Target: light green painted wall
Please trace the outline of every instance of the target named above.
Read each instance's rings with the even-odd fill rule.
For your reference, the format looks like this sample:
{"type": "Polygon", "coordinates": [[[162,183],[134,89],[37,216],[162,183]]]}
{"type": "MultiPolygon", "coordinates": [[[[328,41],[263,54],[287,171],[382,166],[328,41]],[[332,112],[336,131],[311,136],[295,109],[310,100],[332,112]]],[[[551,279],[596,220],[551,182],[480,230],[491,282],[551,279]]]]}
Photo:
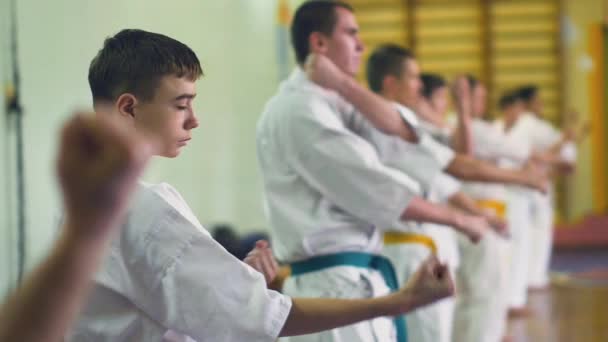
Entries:
{"type": "MultiPolygon", "coordinates": [[[[261,187],[255,159],[255,124],[265,102],[277,88],[276,53],[275,49],[277,0],[181,0],[177,1],[111,0],[102,1],[78,0],[36,1],[19,0],[19,38],[23,83],[22,93],[25,111],[29,264],[33,265],[47,250],[54,237],[53,221],[60,208],[53,172],[57,130],[73,108],[90,108],[90,96],[86,79],[88,63],[100,47],[104,38],[126,27],[146,29],[166,34],[182,41],[192,47],[201,59],[206,75],[200,82],[195,106],[202,125],[195,131],[194,140],[179,158],[171,160],[154,160],[145,178],[152,182],[165,181],[174,185],[182,194],[204,224],[222,221],[232,222],[243,231],[266,226],[261,205],[261,187]]],[[[14,280],[16,250],[14,212],[13,133],[9,130],[4,112],[0,108],[0,297],[14,280]]],[[[586,74],[580,70],[579,61],[587,46],[587,24],[601,20],[601,2],[597,0],[564,1],[565,14],[575,31],[574,39],[566,44],[567,103],[583,113],[588,113],[587,81],[586,74]]],[[[571,178],[570,216],[577,217],[591,210],[591,153],[588,141],[580,148],[579,171],[571,178]]],[[[0,79],[4,84],[8,71],[8,0],[0,0],[0,79]]],[[[304,0],[289,0],[293,10],[304,0]]]]}
{"type": "MultiPolygon", "coordinates": [[[[13,236],[14,230],[9,228],[14,226],[13,218],[12,214],[14,211],[12,207],[13,201],[11,183],[13,179],[12,168],[14,165],[9,162],[13,148],[11,143],[13,134],[8,129],[9,125],[5,111],[4,101],[4,97],[2,97],[0,109],[0,299],[6,289],[14,282],[13,275],[16,271],[15,266],[14,256],[12,252],[14,248],[14,241],[13,236]]],[[[4,93],[4,85],[8,76],[9,68],[9,55],[4,52],[9,50],[9,42],[8,38],[9,32],[9,2],[6,0],[0,0],[0,83],[4,93]]]]}
{"type": "MultiPolygon", "coordinates": [[[[124,28],[139,28],[166,34],[187,44],[198,54],[206,75],[198,84],[198,96],[194,104],[202,125],[194,132],[194,140],[178,159],[154,160],[145,177],[150,182],[166,181],[178,189],[204,225],[220,221],[233,223],[242,231],[266,227],[261,201],[262,195],[255,154],[255,125],[265,102],[274,92],[278,84],[275,46],[277,0],[178,0],[174,1],[112,0],[101,1],[83,0],[67,0],[47,1],[19,0],[19,38],[22,73],[22,95],[26,112],[25,123],[29,267],[45,254],[55,235],[53,222],[60,209],[53,168],[58,128],[74,108],[91,108],[91,101],[87,81],[88,64],[102,44],[104,38],[124,28]]],[[[14,236],[15,226],[5,218],[10,195],[0,196],[0,295],[5,292],[11,277],[16,247],[14,236]]],[[[4,122],[0,119],[0,159],[4,164],[6,141],[4,122]]],[[[7,53],[3,46],[0,52],[0,62],[4,63],[7,53]]],[[[0,27],[2,40],[6,37],[3,18],[0,27]]],[[[0,180],[9,178],[0,167],[0,180]]],[[[5,195],[4,183],[0,183],[0,192],[5,195]]],[[[1,0],[4,7],[9,0],[1,0]]]]}

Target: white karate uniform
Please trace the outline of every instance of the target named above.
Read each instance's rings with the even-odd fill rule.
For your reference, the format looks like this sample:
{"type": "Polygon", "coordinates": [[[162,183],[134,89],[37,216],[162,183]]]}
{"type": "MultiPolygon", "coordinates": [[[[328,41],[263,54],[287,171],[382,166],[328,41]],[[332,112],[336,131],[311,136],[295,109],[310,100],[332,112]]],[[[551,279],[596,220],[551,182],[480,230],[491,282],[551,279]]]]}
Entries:
{"type": "MultiPolygon", "coordinates": [[[[508,307],[509,287],[509,242],[491,232],[479,244],[473,244],[465,239],[459,239],[461,262],[458,272],[457,284],[458,292],[455,314],[454,331],[454,342],[496,342],[501,340],[506,330],[505,322],[508,307]]],[[[519,144],[504,137],[504,134],[491,124],[479,119],[473,119],[471,123],[471,132],[473,144],[473,155],[478,159],[494,162],[501,158],[506,158],[522,162],[528,158],[530,151],[519,144]]],[[[464,186],[464,191],[476,200],[506,204],[508,193],[504,185],[493,183],[467,182],[464,186]]]]}
{"type": "MultiPolygon", "coordinates": [[[[509,275],[510,285],[509,306],[515,308],[520,308],[525,306],[527,301],[528,270],[530,263],[530,250],[532,222],[532,201],[535,191],[518,186],[507,186],[508,191],[507,210],[507,217],[509,225],[511,246],[511,258],[509,275]]],[[[520,144],[516,151],[532,151],[532,146],[527,136],[527,131],[525,126],[518,120],[506,133],[504,127],[504,123],[501,119],[494,122],[495,128],[502,132],[510,144],[520,144]]],[[[518,169],[523,167],[523,161],[501,157],[498,164],[502,167],[510,169],[518,169]]]]}
{"type": "MultiPolygon", "coordinates": [[[[452,342],[452,331],[455,299],[450,297],[418,309],[405,315],[409,342],[452,342]]],[[[401,231],[429,236],[437,246],[437,255],[440,260],[448,264],[453,277],[454,271],[458,264],[458,258],[456,242],[456,233],[451,227],[425,223],[419,224],[412,222],[396,223],[395,226],[401,231]]],[[[405,243],[401,244],[386,244],[381,253],[391,260],[397,271],[397,276],[400,284],[404,284],[418,269],[423,262],[432,254],[432,250],[427,246],[419,243],[405,243]]],[[[444,174],[439,174],[436,183],[444,185],[440,191],[449,195],[445,197],[450,197],[460,189],[460,183],[449,176],[444,174]]],[[[427,199],[434,202],[444,202],[439,200],[440,192],[434,187],[427,199]]]]}
{"type": "MultiPolygon", "coordinates": [[[[385,165],[379,159],[374,147],[360,136],[361,114],[336,93],[322,88],[309,81],[298,67],[281,86],[278,93],[267,103],[257,128],[257,154],[264,185],[266,212],[269,221],[274,250],[280,261],[291,262],[304,260],[314,256],[350,251],[377,253],[381,250],[383,230],[398,221],[411,199],[419,193],[418,183],[399,171],[385,165]]],[[[367,298],[386,294],[390,291],[380,273],[374,270],[348,266],[338,266],[315,272],[289,277],[284,284],[284,293],[294,296],[345,298],[367,298]]],[[[395,331],[392,318],[384,317],[320,333],[284,339],[291,341],[395,341],[395,331]]]]}
{"type": "MultiPolygon", "coordinates": [[[[421,341],[426,342],[451,342],[453,337],[454,316],[456,297],[450,297],[417,310],[406,317],[409,331],[413,331],[418,334],[412,336],[411,342],[421,341]]],[[[448,265],[451,276],[455,280],[455,275],[460,263],[460,257],[457,242],[459,238],[466,238],[451,227],[432,223],[421,223],[424,234],[430,236],[437,246],[437,258],[448,265]]],[[[432,202],[446,204],[449,198],[461,190],[462,183],[447,174],[441,173],[434,182],[428,194],[427,199],[432,202]]],[[[405,254],[401,256],[401,263],[409,255],[405,254]]]]}
{"type": "Polygon", "coordinates": [[[452,142],[452,136],[456,123],[455,119],[455,115],[450,115],[447,120],[448,126],[440,128],[429,122],[419,118],[420,124],[420,129],[429,134],[437,141],[447,146],[451,146],[452,142]]]}
{"type": "MultiPolygon", "coordinates": [[[[410,143],[399,138],[385,135],[370,124],[365,125],[361,135],[375,146],[383,163],[403,172],[418,181],[426,194],[425,198],[431,202],[444,203],[453,195],[460,190],[460,182],[442,172],[454,158],[454,152],[449,148],[437,142],[419,126],[415,114],[408,109],[396,104],[404,115],[410,126],[414,127],[419,139],[419,143],[410,143]]],[[[451,342],[454,298],[447,298],[441,301],[416,310],[406,315],[406,322],[409,342],[451,342]]],[[[412,222],[395,222],[394,226],[401,231],[423,235],[431,238],[437,247],[438,258],[449,265],[453,273],[458,263],[458,254],[454,229],[450,227],[426,223],[419,224],[412,222]]],[[[399,282],[402,284],[406,282],[432,252],[429,247],[419,243],[385,244],[382,253],[390,259],[396,268],[399,282]]]]}
{"type": "Polygon", "coordinates": [[[201,225],[177,191],[167,184],[150,185],[141,183],[135,195],[124,225],[111,244],[100,269],[94,277],[94,287],[86,305],[68,336],[67,341],[150,341],[275,341],[279,334],[291,310],[291,298],[267,289],[263,275],[235,258],[219,245],[201,225]]]}
{"type": "MultiPolygon", "coordinates": [[[[533,287],[543,287],[549,284],[549,280],[548,273],[553,240],[554,210],[554,196],[553,183],[547,194],[535,193],[532,198],[532,223],[531,238],[530,263],[528,277],[528,286],[533,287]]],[[[560,141],[562,136],[560,132],[547,122],[539,118],[532,113],[525,113],[518,119],[526,131],[530,140],[533,150],[542,152],[548,149],[560,141]]],[[[573,144],[565,145],[561,152],[564,154],[570,153],[573,144]]],[[[565,161],[572,157],[566,155],[565,161]]]]}

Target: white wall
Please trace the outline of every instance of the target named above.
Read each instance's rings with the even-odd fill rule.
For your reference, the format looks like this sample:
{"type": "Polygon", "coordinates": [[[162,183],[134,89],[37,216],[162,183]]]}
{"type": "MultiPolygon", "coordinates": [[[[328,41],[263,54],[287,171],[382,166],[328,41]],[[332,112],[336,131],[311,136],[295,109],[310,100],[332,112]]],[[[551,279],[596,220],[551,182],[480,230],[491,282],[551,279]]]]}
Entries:
{"type": "MultiPolygon", "coordinates": [[[[13,189],[10,185],[14,178],[12,172],[12,168],[15,164],[10,162],[12,154],[13,147],[11,143],[13,135],[9,128],[8,118],[5,113],[4,98],[3,96],[0,108],[0,299],[7,288],[11,287],[14,282],[15,263],[13,250],[16,250],[13,237],[14,229],[13,215],[14,211],[12,207],[13,201],[13,189]]],[[[0,52],[0,81],[4,92],[4,85],[8,80],[10,68],[9,52],[9,1],[3,0],[0,3],[0,52]]]]}
{"type": "MultiPolygon", "coordinates": [[[[202,125],[195,131],[193,141],[178,159],[154,161],[146,176],[149,182],[165,181],[175,186],[183,195],[203,224],[224,221],[233,223],[242,231],[266,226],[261,205],[261,190],[255,156],[255,124],[265,102],[278,86],[275,49],[277,0],[184,0],[180,1],[108,0],[104,1],[78,0],[39,1],[19,0],[19,50],[22,72],[22,92],[25,111],[27,206],[29,265],[34,264],[47,250],[54,235],[52,222],[59,209],[59,199],[54,179],[53,166],[58,128],[73,108],[90,108],[91,101],[87,80],[88,64],[101,46],[104,38],[124,28],[139,28],[166,34],[189,45],[198,55],[206,75],[199,83],[195,106],[202,125]]],[[[15,254],[14,223],[0,221],[1,256],[0,271],[0,294],[5,291],[11,260],[7,255],[15,254]]],[[[4,158],[5,142],[0,140],[0,158],[4,158]]],[[[0,51],[0,62],[7,58],[4,46],[0,51]]],[[[9,199],[0,197],[0,208],[4,208],[9,199]]],[[[0,167],[0,180],[8,177],[0,167]]],[[[0,126],[5,138],[4,126],[0,126]]]]}

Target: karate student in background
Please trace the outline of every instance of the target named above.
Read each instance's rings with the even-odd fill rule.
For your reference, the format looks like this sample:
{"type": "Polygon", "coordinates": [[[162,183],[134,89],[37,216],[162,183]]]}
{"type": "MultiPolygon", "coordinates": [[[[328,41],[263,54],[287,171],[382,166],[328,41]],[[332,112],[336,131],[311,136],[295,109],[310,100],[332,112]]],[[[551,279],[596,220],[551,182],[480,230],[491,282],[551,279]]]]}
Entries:
{"type": "MultiPolygon", "coordinates": [[[[532,199],[535,192],[519,187],[508,187],[507,215],[511,230],[511,256],[509,276],[510,281],[509,312],[511,317],[527,316],[531,313],[527,307],[527,294],[528,272],[530,264],[530,250],[532,222],[532,199]]],[[[519,160],[514,158],[500,158],[498,162],[503,167],[507,169],[520,169],[531,164],[527,162],[532,154],[532,145],[527,137],[527,133],[519,119],[524,112],[524,105],[516,91],[508,91],[499,99],[500,118],[493,123],[494,127],[503,134],[504,138],[519,146],[512,150],[527,154],[528,158],[519,160]]]]}
{"type": "MultiPolygon", "coordinates": [[[[529,140],[536,158],[535,159],[543,167],[548,169],[553,175],[562,174],[570,172],[575,168],[577,152],[577,140],[583,139],[587,129],[583,126],[579,131],[575,128],[576,122],[566,122],[566,127],[563,132],[557,129],[543,117],[543,104],[538,86],[528,85],[519,88],[518,93],[525,106],[525,113],[519,118],[518,123],[522,130],[526,132],[526,136],[529,140]]],[[[531,290],[541,290],[547,288],[549,281],[548,273],[552,245],[554,209],[554,188],[552,183],[549,192],[545,194],[536,193],[532,198],[532,222],[531,239],[535,242],[530,251],[530,263],[528,281],[528,285],[531,290]]]]}
{"type": "MultiPolygon", "coordinates": [[[[387,293],[397,280],[385,271],[391,268],[390,262],[377,254],[381,251],[384,230],[392,228],[395,222],[410,220],[433,221],[454,226],[460,230],[476,236],[482,228],[473,217],[425,200],[420,195],[418,182],[394,167],[384,164],[374,146],[362,134],[366,123],[376,125],[381,132],[411,141],[418,138],[410,126],[404,124],[396,107],[359,84],[354,77],[359,68],[363,47],[358,35],[358,27],[350,5],[334,1],[312,1],[304,3],[296,12],[292,24],[291,33],[298,66],[267,104],[258,124],[257,138],[258,158],[263,180],[267,210],[275,252],[280,260],[291,265],[292,275],[284,283],[283,292],[295,296],[318,296],[338,298],[370,298],[387,293]]],[[[318,334],[288,339],[292,341],[403,341],[405,324],[382,318],[318,334]]]]}
{"type": "MultiPolygon", "coordinates": [[[[387,98],[411,108],[419,103],[420,83],[417,63],[410,52],[396,45],[384,45],[377,48],[370,56],[368,61],[367,74],[370,88],[387,98]]],[[[421,309],[406,317],[410,331],[415,332],[415,340],[451,340],[451,320],[449,306],[442,308],[438,305],[433,305],[433,308],[429,307],[421,309]]],[[[430,244],[418,236],[412,238],[412,231],[407,239],[402,239],[403,243],[398,245],[385,246],[385,251],[389,252],[396,263],[415,263],[418,257],[413,257],[413,253],[421,254],[430,253],[433,247],[428,248],[430,244]]],[[[431,243],[437,246],[438,254],[446,259],[455,268],[458,264],[458,248],[453,236],[441,236],[449,234],[450,230],[443,227],[429,227],[426,223],[423,227],[423,233],[430,237],[431,243]]],[[[402,153],[402,162],[404,166],[412,166],[411,170],[403,170],[425,185],[424,177],[433,177],[433,169],[429,163],[414,159],[413,152],[402,153]]],[[[457,164],[456,158],[468,159],[462,155],[451,152],[450,158],[443,162],[441,169],[452,163],[457,164]]],[[[458,186],[454,189],[448,182],[434,189],[441,189],[445,191],[453,191],[451,195],[458,193],[458,186]]],[[[394,156],[399,147],[394,145],[380,149],[394,156]]],[[[429,137],[425,132],[421,132],[420,145],[428,150],[428,143],[424,139],[429,137]]],[[[486,261],[487,265],[497,267],[498,260],[490,255],[490,259],[486,261]]],[[[476,298],[483,298],[492,295],[486,287],[485,292],[479,294],[476,298]]],[[[482,238],[483,247],[488,253],[493,252],[491,244],[485,245],[482,238]]],[[[437,200],[442,197],[431,190],[430,195],[437,200]]],[[[460,107],[470,107],[471,103],[461,103],[460,107]]],[[[495,166],[489,166],[488,170],[496,170],[495,166]]],[[[476,291],[469,286],[470,293],[476,291]]],[[[391,235],[389,240],[396,240],[391,235]]],[[[472,267],[480,267],[480,263],[472,267]]]]}
{"type": "Polygon", "coordinates": [[[443,77],[437,74],[422,72],[420,78],[422,83],[421,96],[416,106],[416,112],[420,120],[421,127],[430,134],[437,140],[447,145],[452,146],[452,136],[455,130],[455,122],[448,116],[448,112],[450,104],[450,90],[449,86],[443,77]]]}
{"type": "MultiPolygon", "coordinates": [[[[506,320],[507,316],[510,278],[510,261],[511,240],[498,237],[489,238],[484,241],[485,245],[472,246],[465,241],[460,241],[461,263],[458,279],[460,283],[455,326],[455,341],[499,341],[506,332],[506,320]],[[492,263],[488,260],[499,260],[492,263]]],[[[510,160],[521,165],[527,162],[530,157],[530,149],[520,142],[510,139],[489,120],[487,110],[487,92],[485,86],[469,74],[467,78],[471,91],[472,100],[471,107],[471,154],[477,158],[495,163],[503,159],[510,160]]],[[[493,211],[502,217],[508,218],[510,212],[508,187],[499,183],[489,183],[469,182],[464,187],[464,191],[477,200],[478,204],[488,210],[493,211]]],[[[510,229],[517,237],[519,228],[513,226],[511,221],[507,221],[510,229]]]]}
{"type": "MultiPolygon", "coordinates": [[[[460,191],[461,186],[459,181],[444,173],[444,169],[454,160],[455,154],[451,149],[437,142],[424,130],[419,127],[420,122],[415,113],[402,106],[402,111],[407,111],[410,125],[415,128],[418,135],[418,143],[409,143],[402,141],[381,141],[376,132],[370,139],[378,150],[383,162],[404,172],[420,182],[424,189],[428,200],[441,203],[448,203],[467,211],[459,200],[470,201],[471,213],[483,216],[485,213],[477,207],[473,201],[460,191]]],[[[387,255],[399,269],[398,273],[400,281],[406,281],[422,260],[430,254],[437,254],[439,258],[448,264],[452,272],[458,267],[458,250],[454,233],[448,226],[441,226],[428,223],[417,224],[409,223],[405,224],[394,223],[396,229],[385,233],[385,243],[383,254],[387,255]]],[[[411,107],[420,101],[421,84],[416,63],[409,51],[394,45],[383,45],[372,52],[368,61],[367,74],[372,89],[399,106],[407,105],[411,107]]],[[[406,316],[410,341],[452,341],[453,301],[448,299],[424,308],[406,316]]],[[[504,226],[504,223],[494,226],[504,226]]],[[[485,219],[492,220],[489,216],[485,219]]]]}

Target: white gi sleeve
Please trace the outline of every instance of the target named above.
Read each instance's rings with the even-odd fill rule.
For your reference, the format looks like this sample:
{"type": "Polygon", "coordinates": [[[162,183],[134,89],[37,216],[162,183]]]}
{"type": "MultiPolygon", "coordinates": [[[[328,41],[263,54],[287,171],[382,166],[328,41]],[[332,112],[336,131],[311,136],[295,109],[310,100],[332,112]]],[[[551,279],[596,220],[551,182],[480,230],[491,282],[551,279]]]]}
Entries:
{"type": "Polygon", "coordinates": [[[442,170],[448,167],[449,164],[451,163],[455,156],[455,152],[450,148],[440,143],[428,134],[421,134],[419,143],[422,149],[434,157],[439,164],[442,170]]]}
{"type": "Polygon", "coordinates": [[[394,168],[408,175],[419,183],[425,192],[429,190],[435,178],[442,171],[442,165],[429,153],[418,144],[405,141],[397,136],[388,135],[377,129],[368,121],[361,117],[357,124],[362,137],[372,145],[378,154],[380,161],[385,165],[389,167],[394,168]]]}
{"type": "Polygon", "coordinates": [[[473,121],[472,127],[473,143],[473,151],[475,156],[481,159],[491,160],[495,160],[504,158],[518,163],[522,163],[529,158],[531,151],[529,144],[524,143],[508,137],[495,127],[491,125],[473,121]]]}
{"type": "Polygon", "coordinates": [[[542,151],[548,149],[559,142],[562,136],[561,132],[556,129],[549,123],[543,120],[535,118],[534,123],[530,128],[531,131],[529,133],[531,137],[533,146],[534,149],[542,151]]]}
{"type": "Polygon", "coordinates": [[[444,203],[448,201],[453,195],[460,191],[462,187],[462,183],[453,177],[445,173],[441,172],[442,173],[438,174],[430,190],[430,198],[439,202],[444,203]]]}
{"type": "MultiPolygon", "coordinates": [[[[138,308],[152,319],[166,327],[199,341],[274,341],[278,336],[291,310],[291,298],[266,288],[264,276],[231,255],[205,231],[201,231],[184,212],[165,201],[162,196],[156,194],[138,202],[139,207],[147,210],[134,211],[129,218],[129,224],[149,225],[144,234],[123,237],[122,241],[131,241],[121,248],[123,266],[113,268],[113,272],[121,272],[112,279],[122,279],[123,285],[129,287],[123,292],[138,308]]],[[[126,229],[122,234],[130,234],[126,229]]]]}
{"type": "Polygon", "coordinates": [[[399,171],[383,165],[372,145],[346,127],[339,113],[335,112],[329,104],[321,99],[313,99],[307,102],[295,103],[287,118],[283,119],[280,133],[285,143],[282,147],[286,158],[291,165],[309,184],[342,209],[359,218],[380,227],[388,227],[399,219],[411,200],[420,191],[418,183],[399,171]]]}

